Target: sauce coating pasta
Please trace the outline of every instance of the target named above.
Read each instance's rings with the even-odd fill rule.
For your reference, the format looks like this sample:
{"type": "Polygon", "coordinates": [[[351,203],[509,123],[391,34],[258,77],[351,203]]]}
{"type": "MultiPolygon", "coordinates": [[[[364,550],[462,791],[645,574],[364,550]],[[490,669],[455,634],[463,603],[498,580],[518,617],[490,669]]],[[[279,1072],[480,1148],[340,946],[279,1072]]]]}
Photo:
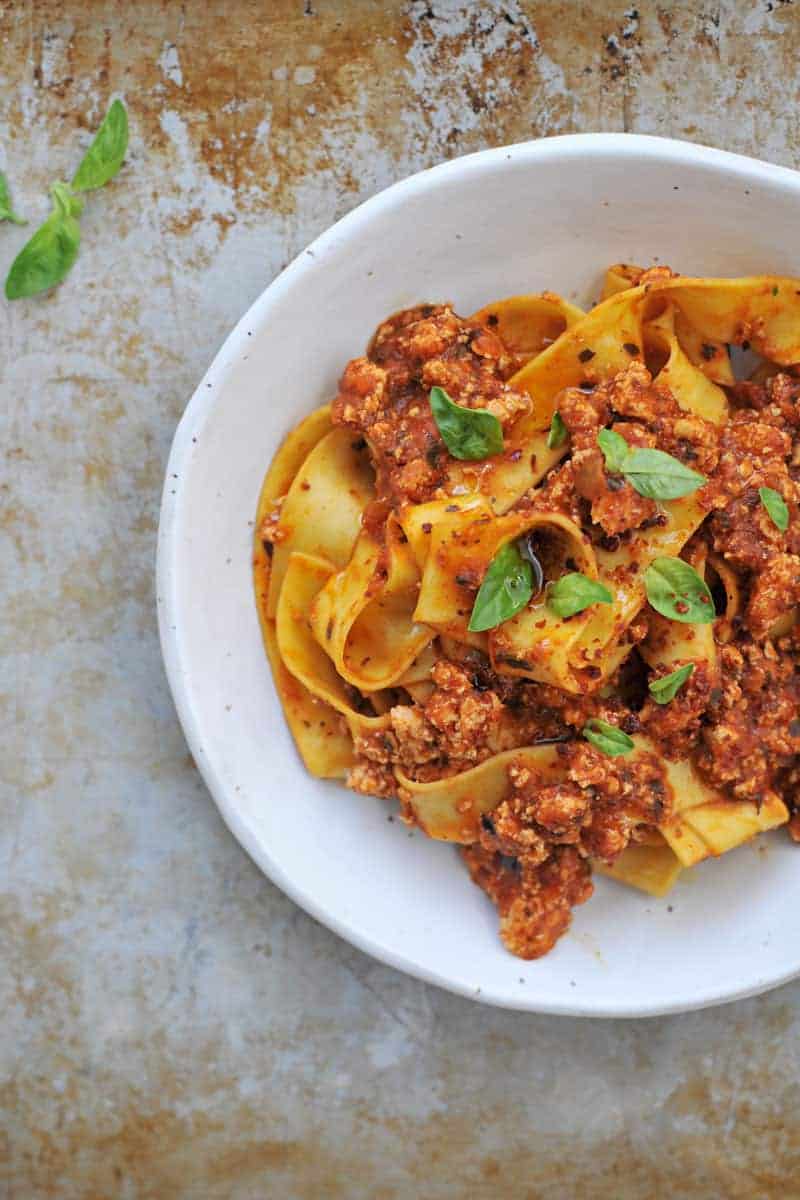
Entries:
{"type": "Polygon", "coordinates": [[[592,895],[591,869],[662,896],[684,870],[781,824],[800,842],[800,365],[800,281],[784,278],[706,279],[619,264],[608,270],[603,299],[587,314],[551,292],[499,301],[464,319],[448,304],[423,304],[396,314],[379,325],[365,355],[346,364],[335,399],[306,419],[281,447],[266,477],[259,506],[255,552],[256,595],[265,642],[286,717],[307,768],[320,777],[342,778],[356,791],[400,801],[402,818],[437,839],[457,843],[470,875],[496,905],[505,947],[524,959],[545,954],[570,925],[572,909],[592,895]],[[753,351],[759,363],[749,379],[737,379],[729,347],[753,351]]]}

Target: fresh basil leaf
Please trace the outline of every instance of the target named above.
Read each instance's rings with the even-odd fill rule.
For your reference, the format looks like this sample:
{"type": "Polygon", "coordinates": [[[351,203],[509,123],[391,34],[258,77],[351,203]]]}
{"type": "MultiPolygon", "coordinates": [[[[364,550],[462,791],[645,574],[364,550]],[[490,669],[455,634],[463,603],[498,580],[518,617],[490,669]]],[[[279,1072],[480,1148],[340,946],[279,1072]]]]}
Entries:
{"type": "Polygon", "coordinates": [[[682,686],[693,675],[695,663],[688,663],[666,675],[658,678],[649,683],[648,689],[654,701],[660,705],[664,705],[672,701],[682,686]]]}
{"type": "Polygon", "coordinates": [[[775,525],[781,532],[785,532],[789,524],[789,510],[782,496],[774,489],[767,487],[762,487],[758,489],[761,502],[775,525]]]}
{"type": "Polygon", "coordinates": [[[711,623],[716,616],[713,600],[709,589],[704,581],[692,567],[682,559],[673,557],[659,557],[654,560],[644,573],[644,579],[648,601],[653,608],[666,618],[684,623],[711,623]]]}
{"type": "Polygon", "coordinates": [[[555,411],[552,418],[550,428],[547,439],[547,444],[548,448],[553,449],[559,448],[567,439],[568,435],[568,430],[559,412],[555,411]]]}
{"type": "Polygon", "coordinates": [[[640,495],[655,500],[673,500],[689,494],[706,483],[706,477],[692,470],[672,456],[659,450],[647,448],[638,448],[631,451],[621,466],[622,473],[640,495]]]}
{"type": "Polygon", "coordinates": [[[604,585],[576,571],[563,576],[548,589],[547,604],[559,617],[566,618],[580,612],[595,603],[613,603],[613,595],[604,585]]]}
{"type": "Polygon", "coordinates": [[[597,718],[591,718],[584,727],[582,731],[582,736],[598,749],[609,756],[614,757],[629,753],[634,747],[634,743],[630,736],[616,726],[612,725],[597,718]]]}
{"type": "Polygon", "coordinates": [[[25,225],[27,222],[13,211],[7,181],[4,174],[0,171],[0,221],[6,220],[18,225],[25,225]]]}
{"type": "Polygon", "coordinates": [[[71,193],[67,184],[58,181],[51,188],[53,211],[20,251],[11,266],[5,284],[5,296],[10,300],[32,296],[53,287],[65,278],[77,257],[80,241],[80,230],[77,218],[82,210],[83,202],[71,193]]]}
{"type": "Polygon", "coordinates": [[[623,465],[630,452],[629,444],[621,435],[609,429],[601,429],[598,434],[597,441],[604,455],[607,470],[613,473],[620,473],[623,469],[623,465]]]}
{"type": "Polygon", "coordinates": [[[653,500],[673,500],[689,494],[707,482],[705,477],[687,467],[677,459],[663,451],[647,448],[631,448],[622,436],[610,429],[602,429],[598,434],[598,443],[604,455],[606,467],[609,472],[623,475],[639,494],[653,500]]]}
{"type": "Polygon", "coordinates": [[[79,192],[96,189],[103,186],[114,177],[122,165],[128,145],[128,121],[126,109],[119,99],[114,99],[106,115],[76,172],[72,182],[73,189],[79,192]]]}
{"type": "Polygon", "coordinates": [[[472,632],[479,632],[494,628],[512,617],[527,605],[533,593],[533,572],[531,564],[523,558],[515,542],[509,542],[498,551],[488,568],[475,600],[468,628],[472,632]]]}
{"type": "Polygon", "coordinates": [[[503,449],[503,433],[499,420],[492,414],[486,411],[461,407],[452,400],[445,390],[439,387],[433,387],[430,392],[430,406],[438,429],[450,454],[459,460],[480,460],[500,453],[503,449]]]}

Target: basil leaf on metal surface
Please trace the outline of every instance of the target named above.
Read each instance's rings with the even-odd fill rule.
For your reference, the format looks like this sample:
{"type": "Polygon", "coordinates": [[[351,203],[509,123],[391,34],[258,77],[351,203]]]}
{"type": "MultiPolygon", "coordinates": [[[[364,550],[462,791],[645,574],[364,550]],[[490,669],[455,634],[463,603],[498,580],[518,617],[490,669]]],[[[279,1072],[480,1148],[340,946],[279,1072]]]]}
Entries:
{"type": "Polygon", "coordinates": [[[666,675],[649,682],[648,689],[654,701],[661,705],[665,705],[674,699],[677,693],[694,672],[695,663],[688,663],[666,675]]]}
{"type": "Polygon", "coordinates": [[[630,452],[621,467],[622,473],[640,495],[655,500],[673,500],[692,493],[707,482],[706,477],[692,470],[671,455],[657,449],[637,448],[630,452]]]}
{"type": "Polygon", "coordinates": [[[604,428],[599,431],[597,440],[605,459],[606,468],[613,473],[618,473],[622,471],[624,462],[630,452],[629,444],[621,435],[609,429],[604,428]]]}
{"type": "Polygon", "coordinates": [[[18,225],[23,225],[27,223],[25,219],[21,217],[13,211],[7,180],[4,174],[0,171],[0,221],[9,221],[18,225]]]}
{"type": "Polygon", "coordinates": [[[673,557],[658,557],[643,574],[648,601],[653,608],[666,618],[684,623],[711,623],[716,616],[713,600],[708,586],[695,570],[682,559],[673,557]]]}
{"type": "Polygon", "coordinates": [[[566,618],[578,613],[595,603],[613,603],[613,595],[603,584],[580,573],[572,572],[563,576],[548,589],[547,604],[559,617],[566,618]]]}
{"type": "Polygon", "coordinates": [[[787,530],[789,523],[789,510],[782,496],[774,489],[767,487],[761,487],[758,492],[762,504],[777,528],[783,533],[787,530]]]}
{"type": "Polygon", "coordinates": [[[630,736],[616,726],[612,725],[597,718],[591,718],[584,727],[582,731],[582,736],[598,749],[609,756],[614,757],[629,753],[634,747],[634,743],[630,736]]]}
{"type": "Polygon", "coordinates": [[[114,99],[106,115],[76,172],[72,182],[73,189],[79,192],[100,188],[112,179],[121,167],[127,149],[129,132],[126,108],[119,99],[114,99]]]}
{"type": "Polygon", "coordinates": [[[515,542],[509,542],[498,551],[489,566],[475,600],[468,628],[472,632],[479,632],[494,628],[512,617],[527,605],[533,593],[533,570],[531,564],[523,558],[515,542]]]}
{"type": "Polygon", "coordinates": [[[77,219],[82,210],[83,202],[71,193],[67,184],[58,181],[51,188],[53,207],[51,214],[22,248],[12,264],[5,283],[5,296],[10,300],[32,296],[53,287],[65,278],[77,257],[80,241],[80,229],[77,219]]]}
{"type": "Polygon", "coordinates": [[[442,387],[433,387],[430,392],[430,406],[439,432],[450,454],[458,460],[481,460],[503,451],[503,433],[499,420],[492,414],[484,410],[464,408],[456,404],[442,387]]]}
{"type": "Polygon", "coordinates": [[[552,418],[550,428],[547,439],[547,448],[552,449],[558,448],[567,440],[568,434],[568,430],[559,412],[555,411],[552,418]]]}

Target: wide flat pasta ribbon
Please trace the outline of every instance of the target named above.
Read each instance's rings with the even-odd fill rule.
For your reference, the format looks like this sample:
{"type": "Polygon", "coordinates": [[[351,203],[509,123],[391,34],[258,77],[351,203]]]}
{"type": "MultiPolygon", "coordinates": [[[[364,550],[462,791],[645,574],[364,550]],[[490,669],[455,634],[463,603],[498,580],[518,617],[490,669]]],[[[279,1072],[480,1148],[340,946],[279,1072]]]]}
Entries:
{"type": "Polygon", "coordinates": [[[307,770],[317,778],[343,778],[354,764],[353,740],[348,728],[344,727],[336,709],[319,699],[288,670],[277,643],[277,636],[274,622],[270,621],[262,624],[262,633],[276,688],[290,731],[307,770]]]}
{"type": "Polygon", "coordinates": [[[551,291],[538,294],[509,297],[485,306],[472,315],[469,321],[483,323],[499,336],[507,349],[525,363],[529,361],[548,347],[568,328],[584,317],[584,311],[551,291]]]}
{"type": "Polygon", "coordinates": [[[703,782],[688,762],[674,763],[666,759],[675,800],[673,815],[658,828],[684,867],[689,867],[711,856],[717,856],[749,840],[758,834],[786,823],[789,814],[782,800],[773,792],[767,793],[760,805],[750,800],[729,800],[703,782]]]}
{"type": "MultiPolygon", "coordinates": [[[[704,336],[678,311],[674,318],[675,331],[680,347],[691,363],[699,368],[706,377],[717,384],[732,386],[735,382],[727,345],[704,336]]],[[[636,264],[613,264],[606,272],[601,299],[605,300],[611,296],[635,286],[646,269],[636,264]]]]}
{"type": "Polygon", "coordinates": [[[612,377],[642,355],[642,321],[646,295],[644,288],[635,288],[613,296],[602,302],[569,328],[558,340],[515,374],[510,381],[514,388],[528,392],[533,402],[532,412],[520,420],[514,428],[514,441],[518,444],[525,441],[528,435],[548,428],[554,411],[554,399],[563,388],[602,381],[612,377]]]}
{"type": "Polygon", "coordinates": [[[723,644],[731,641],[735,633],[735,619],[739,616],[743,606],[742,599],[742,584],[737,573],[721,555],[712,552],[708,555],[707,566],[712,582],[715,575],[725,592],[725,606],[722,612],[718,611],[714,627],[716,639],[723,644]]]}
{"type": "Polygon", "coordinates": [[[299,423],[287,436],[277,451],[263,482],[259,502],[259,512],[262,516],[267,514],[274,503],[288,492],[294,479],[311,451],[333,427],[331,419],[331,405],[327,404],[314,410],[299,423]]]}
{"type": "Polygon", "coordinates": [[[697,366],[692,363],[680,344],[676,332],[676,317],[675,310],[670,303],[659,316],[644,323],[643,334],[646,349],[655,344],[666,356],[666,361],[657,374],[658,385],[665,387],[684,411],[700,417],[718,426],[724,425],[728,418],[728,399],[723,389],[709,379],[697,366]]]}
{"type": "Polygon", "coordinates": [[[276,640],[281,659],[287,670],[314,697],[345,717],[352,732],[365,732],[388,727],[387,715],[373,716],[360,712],[353,704],[352,693],[332,662],[313,635],[309,615],[316,598],[334,574],[333,565],[324,559],[294,551],[290,557],[280,596],[276,624],[276,640]]]}
{"type": "Polygon", "coordinates": [[[340,569],[348,562],[359,533],[362,512],[374,495],[372,471],[364,449],[347,429],[335,428],[321,438],[303,461],[292,482],[282,508],[278,528],[280,537],[275,543],[271,567],[267,612],[269,617],[274,618],[283,579],[291,552],[298,551],[324,558],[340,569]]]}
{"type": "Polygon", "coordinates": [[[632,544],[610,552],[599,547],[589,548],[577,561],[582,564],[576,568],[601,582],[613,595],[612,604],[596,604],[568,620],[556,618],[548,609],[546,592],[520,613],[491,632],[490,645],[493,661],[498,671],[549,683],[571,693],[582,693],[599,689],[630,652],[633,646],[624,636],[646,600],[643,578],[645,570],[656,557],[678,554],[705,514],[695,499],[689,498],[663,504],[666,524],[641,531],[632,544]]]}
{"type": "Polygon", "coordinates": [[[776,276],[757,276],[732,279],[691,278],[679,276],[657,287],[666,291],[685,317],[702,338],[740,346],[745,342],[758,354],[775,363],[790,365],[800,361],[800,293],[795,279],[776,276]]]}
{"type": "Polygon", "coordinates": [[[398,523],[391,517],[387,524],[385,546],[364,529],[358,538],[352,557],[344,570],[332,576],[311,605],[310,619],[316,640],[329,656],[342,678],[365,692],[387,688],[399,682],[435,635],[435,630],[415,617],[419,573],[414,553],[398,523]]]}
{"type": "Polygon", "coordinates": [[[609,864],[599,860],[592,860],[593,871],[658,898],[665,897],[677,881],[683,869],[682,864],[670,846],[661,839],[659,844],[648,844],[630,843],[616,860],[609,864]]]}
{"type": "Polygon", "coordinates": [[[520,762],[543,775],[547,783],[559,782],[566,777],[566,769],[555,745],[547,744],[510,750],[493,756],[477,766],[463,772],[430,782],[416,782],[399,769],[394,769],[397,779],[420,827],[432,838],[466,844],[473,842],[479,837],[481,816],[492,811],[505,797],[509,789],[507,769],[511,761],[520,762]]]}
{"type": "Polygon", "coordinates": [[[768,793],[760,807],[753,801],[735,801],[724,798],[719,791],[707,783],[690,760],[676,761],[659,755],[652,742],[641,734],[634,737],[636,753],[647,753],[658,758],[665,773],[669,797],[665,818],[658,825],[658,830],[683,867],[689,867],[710,856],[716,856],[743,843],[759,833],[785,823],[788,818],[786,807],[774,793],[768,793]]]}
{"type": "Polygon", "coordinates": [[[343,778],[354,762],[352,736],[335,708],[311,692],[287,667],[279,650],[275,620],[267,616],[271,569],[271,562],[260,536],[261,524],[279,498],[287,493],[294,478],[311,451],[331,429],[329,405],[312,413],[287,437],[275,457],[262,485],[255,525],[253,569],[257,609],[264,645],[272,670],[276,688],[290,730],[306,767],[312,775],[323,778],[343,778]]]}

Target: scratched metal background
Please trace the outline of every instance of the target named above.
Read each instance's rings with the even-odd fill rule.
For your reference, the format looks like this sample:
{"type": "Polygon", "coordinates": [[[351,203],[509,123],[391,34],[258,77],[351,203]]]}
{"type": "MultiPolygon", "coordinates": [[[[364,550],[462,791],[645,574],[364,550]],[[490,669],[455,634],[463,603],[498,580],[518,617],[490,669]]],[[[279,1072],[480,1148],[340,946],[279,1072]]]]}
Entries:
{"type": "MultiPolygon", "coordinates": [[[[187,753],[162,676],[155,626],[152,571],[160,485],[171,434],[189,395],[232,323],[282,266],[316,233],[363,198],[414,169],[484,146],[566,131],[623,129],[685,137],[800,167],[798,82],[800,8],[787,1],[613,4],[365,0],[0,0],[0,155],[21,210],[39,220],[50,180],[71,172],[112,92],[127,98],[134,130],[128,162],[116,184],[88,200],[82,255],[68,282],[51,297],[0,308],[0,575],[5,596],[0,615],[0,1195],[5,1200],[306,1200],[311,1197],[542,1200],[553,1195],[600,1200],[800,1198],[800,984],[717,1011],[641,1023],[589,1022],[507,1014],[451,997],[375,964],[309,920],[260,875],[223,827],[187,753]]],[[[0,273],[27,235],[7,225],[0,229],[0,273]]]]}

